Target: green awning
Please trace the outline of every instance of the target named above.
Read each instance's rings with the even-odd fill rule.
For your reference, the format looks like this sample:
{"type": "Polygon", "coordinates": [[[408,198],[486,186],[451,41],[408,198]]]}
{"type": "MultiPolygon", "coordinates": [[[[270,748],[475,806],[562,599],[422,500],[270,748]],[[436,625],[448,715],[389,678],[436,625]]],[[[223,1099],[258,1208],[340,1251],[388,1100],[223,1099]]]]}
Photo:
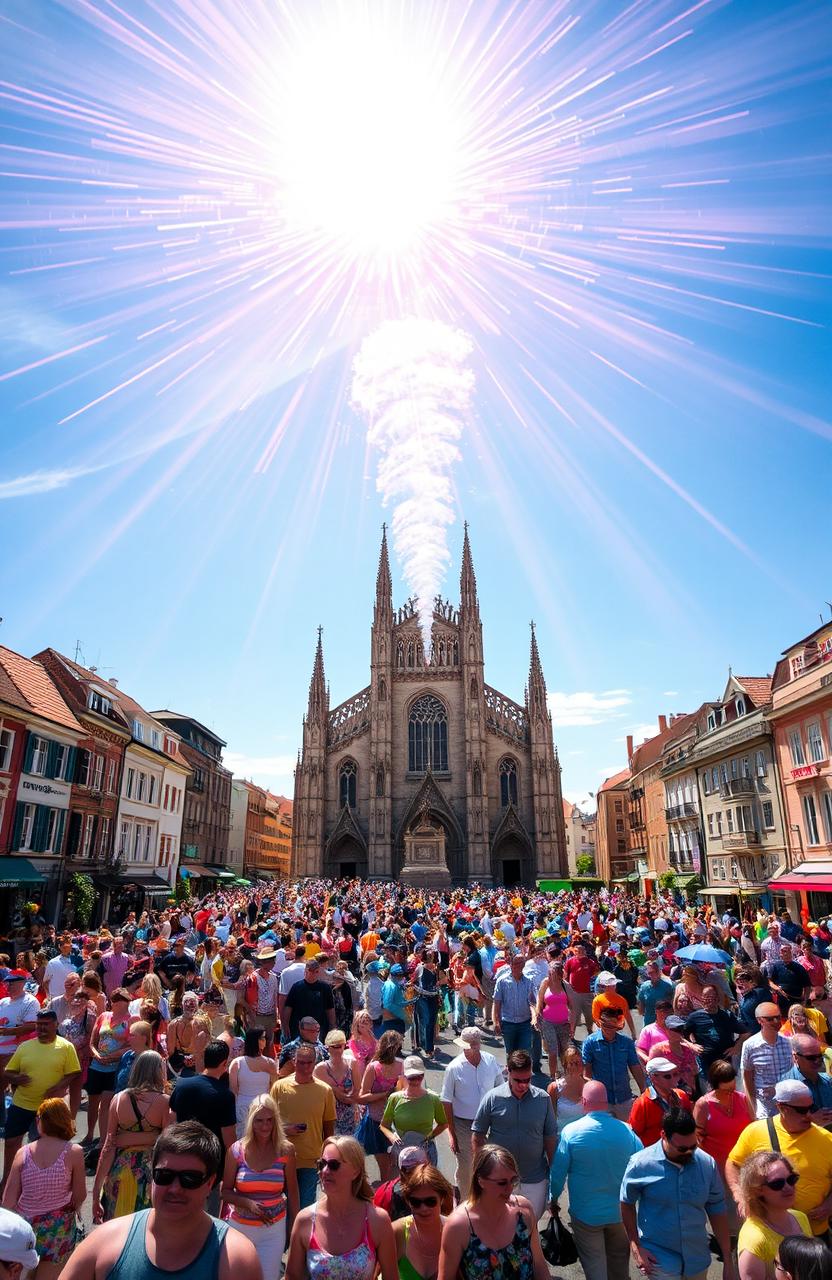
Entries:
{"type": "Polygon", "coordinates": [[[697,873],[690,874],[674,874],[674,887],[679,888],[688,888],[693,882],[698,881],[699,877],[697,873]]]}
{"type": "Polygon", "coordinates": [[[243,877],[239,877],[234,880],[234,883],[241,886],[250,887],[251,881],[243,877]]]}
{"type": "Polygon", "coordinates": [[[553,892],[568,891],[571,887],[571,881],[566,879],[541,879],[536,882],[537,890],[543,892],[553,892]]]}
{"type": "Polygon", "coordinates": [[[15,856],[1,856],[0,861],[0,888],[11,888],[20,885],[32,885],[45,883],[45,877],[39,872],[35,868],[29,860],[23,857],[15,856]]]}
{"type": "Polygon", "coordinates": [[[615,877],[612,883],[637,883],[640,878],[639,871],[633,871],[624,876],[615,877]]]}
{"type": "Polygon", "coordinates": [[[216,872],[217,877],[221,879],[226,879],[235,880],[235,873],[233,872],[218,869],[216,872]]]}

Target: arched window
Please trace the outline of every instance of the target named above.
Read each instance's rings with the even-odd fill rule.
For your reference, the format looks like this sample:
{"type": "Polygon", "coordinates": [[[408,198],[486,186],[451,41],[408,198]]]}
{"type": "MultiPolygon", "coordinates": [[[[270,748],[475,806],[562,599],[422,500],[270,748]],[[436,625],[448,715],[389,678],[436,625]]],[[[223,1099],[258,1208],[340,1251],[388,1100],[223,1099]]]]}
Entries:
{"type": "Polygon", "coordinates": [[[379,700],[382,701],[386,700],[387,693],[385,680],[382,677],[379,681],[378,692],[379,700]]]}
{"type": "Polygon", "coordinates": [[[447,715],[443,704],[432,695],[424,694],[413,703],[410,711],[408,730],[409,756],[409,772],[414,773],[424,773],[429,769],[434,772],[445,772],[448,768],[447,731],[447,715]]]}
{"type": "Polygon", "coordinates": [[[518,801],[517,766],[513,759],[506,757],[499,764],[501,808],[506,808],[510,803],[516,806],[518,801]]]}
{"type": "Polygon", "coordinates": [[[356,798],[357,766],[352,760],[342,762],[339,773],[339,794],[341,807],[347,806],[352,809],[356,809],[356,798]]]}
{"type": "Polygon", "coordinates": [[[407,667],[411,670],[414,666],[414,646],[413,641],[409,641],[407,647],[407,667]]]}
{"type": "Polygon", "coordinates": [[[397,666],[400,668],[404,668],[405,662],[405,654],[403,641],[399,640],[397,644],[397,666]]]}
{"type": "Polygon", "coordinates": [[[378,765],[376,773],[376,798],[384,798],[385,789],[385,775],[383,765],[378,765]]]}

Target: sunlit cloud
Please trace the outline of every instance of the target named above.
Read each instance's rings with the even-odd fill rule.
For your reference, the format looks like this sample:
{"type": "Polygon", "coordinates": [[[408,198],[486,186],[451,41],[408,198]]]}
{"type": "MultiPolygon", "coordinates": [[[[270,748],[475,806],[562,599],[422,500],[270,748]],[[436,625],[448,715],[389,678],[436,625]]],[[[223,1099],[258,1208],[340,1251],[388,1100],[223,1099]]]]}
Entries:
{"type": "Polygon", "coordinates": [[[620,716],[623,708],[628,706],[633,699],[628,689],[614,689],[601,692],[582,691],[571,693],[553,691],[548,694],[548,703],[555,725],[560,727],[597,725],[620,716]]]}
{"type": "Polygon", "coordinates": [[[225,750],[223,759],[225,766],[233,771],[235,776],[251,781],[276,793],[290,797],[293,793],[293,772],[296,765],[296,757],[289,754],[263,755],[253,755],[225,750]]]}
{"type": "Polygon", "coordinates": [[[47,493],[64,488],[77,480],[102,469],[98,467],[76,467],[32,472],[9,479],[0,481],[0,500],[5,500],[28,497],[47,493]]]}

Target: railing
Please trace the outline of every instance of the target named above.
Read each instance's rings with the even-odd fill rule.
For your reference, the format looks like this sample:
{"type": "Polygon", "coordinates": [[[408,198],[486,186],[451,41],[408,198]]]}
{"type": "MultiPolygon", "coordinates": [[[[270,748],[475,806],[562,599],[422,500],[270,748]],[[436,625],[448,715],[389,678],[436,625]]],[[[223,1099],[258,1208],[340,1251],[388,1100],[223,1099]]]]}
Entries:
{"type": "Polygon", "coordinates": [[[523,742],[528,741],[529,731],[525,709],[509,699],[487,684],[483,686],[486,706],[486,721],[490,728],[523,742]]]}
{"type": "Polygon", "coordinates": [[[723,798],[728,799],[733,796],[744,795],[751,795],[755,794],[755,788],[753,780],[749,777],[742,777],[722,782],[720,786],[720,793],[723,798]]]}
{"type": "Polygon", "coordinates": [[[329,745],[333,746],[347,740],[368,727],[370,719],[370,690],[369,686],[353,697],[340,705],[330,712],[328,721],[329,745]]]}
{"type": "Polygon", "coordinates": [[[754,831],[746,831],[744,832],[737,832],[723,836],[722,846],[725,851],[731,851],[742,850],[750,847],[752,848],[760,845],[760,836],[758,832],[754,831]]]}
{"type": "Polygon", "coordinates": [[[697,817],[697,809],[695,804],[687,802],[674,806],[666,807],[665,814],[667,820],[675,820],[687,817],[697,817]]]}

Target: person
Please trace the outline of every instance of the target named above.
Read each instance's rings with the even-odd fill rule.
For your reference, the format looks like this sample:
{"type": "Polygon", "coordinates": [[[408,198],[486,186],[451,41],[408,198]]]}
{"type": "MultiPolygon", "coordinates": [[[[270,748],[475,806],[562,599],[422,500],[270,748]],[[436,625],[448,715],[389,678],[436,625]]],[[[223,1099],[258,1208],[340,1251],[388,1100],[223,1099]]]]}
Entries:
{"type": "Polygon", "coordinates": [[[653,1044],[648,1055],[648,1064],[651,1057],[661,1057],[674,1063],[678,1069],[680,1086],[692,1096],[696,1089],[699,1071],[698,1056],[694,1046],[682,1036],[686,1026],[686,1021],[677,1015],[671,1014],[665,1021],[666,1040],[653,1044]]]}
{"type": "Polygon", "coordinates": [[[557,1214],[557,1201],[566,1185],[568,1189],[571,1227],[586,1280],[627,1280],[629,1269],[629,1244],[621,1220],[619,1194],[622,1178],[631,1156],[642,1149],[642,1143],[632,1128],[609,1114],[605,1087],[598,1081],[589,1081],[584,1085],[582,1099],[584,1117],[570,1124],[562,1134],[550,1170],[549,1192],[551,1213],[557,1214]]]}
{"type": "Polygon", "coordinates": [[[669,1059],[657,1057],[648,1061],[647,1067],[648,1083],[647,1087],[634,1103],[629,1116],[629,1122],[645,1148],[653,1145],[661,1139],[661,1125],[665,1114],[674,1109],[693,1111],[690,1097],[680,1086],[680,1073],[676,1064],[669,1059]]]}
{"type": "Polygon", "coordinates": [[[395,962],[390,969],[381,991],[381,1011],[383,1031],[395,1030],[404,1036],[416,997],[409,1001],[406,995],[405,970],[401,964],[395,962]]]}
{"type": "Polygon", "coordinates": [[[483,1149],[488,1141],[510,1152],[517,1162],[520,1172],[520,1193],[530,1202],[537,1221],[543,1213],[547,1200],[549,1169],[556,1145],[556,1123],[551,1101],[545,1091],[531,1085],[532,1067],[530,1054],[524,1050],[514,1050],[509,1056],[507,1064],[507,1081],[486,1093],[480,1104],[472,1125],[472,1143],[475,1154],[483,1149]]]}
{"type": "Polygon", "coordinates": [[[537,996],[535,982],[524,973],[524,957],[518,953],[512,956],[510,965],[499,970],[495,983],[493,1002],[493,1027],[495,1034],[502,1036],[507,1057],[515,1050],[532,1051],[532,1009],[536,1008],[537,996]]]}
{"type": "Polygon", "coordinates": [[[555,1112],[558,1139],[561,1135],[564,1128],[575,1120],[583,1118],[585,1113],[583,1107],[583,1088],[586,1081],[581,1050],[577,1045],[570,1044],[565,1052],[563,1062],[563,1076],[552,1080],[546,1088],[555,1112]]]}
{"type": "Polygon", "coordinates": [[[124,952],[124,937],[120,934],[116,934],[113,938],[111,947],[103,954],[99,967],[99,973],[102,978],[105,994],[111,999],[113,991],[123,985],[124,978],[130,965],[130,956],[124,952]]]}
{"type": "Polygon", "coordinates": [[[453,1187],[438,1169],[428,1163],[415,1165],[407,1175],[403,1188],[408,1212],[393,1223],[399,1280],[432,1280],[437,1276],[444,1223],[454,1206],[453,1187]]]}
{"type": "Polygon", "coordinates": [[[757,1017],[757,1009],[761,1003],[772,1003],[772,994],[759,968],[749,964],[737,968],[734,975],[738,1004],[738,1016],[745,1029],[754,1035],[761,1029],[757,1017]]]}
{"type": "Polygon", "coordinates": [[[593,995],[591,987],[595,977],[599,972],[600,966],[588,944],[580,943],[575,947],[574,952],[564,963],[564,978],[569,985],[570,1001],[572,1008],[573,1035],[583,1016],[588,1036],[594,1029],[592,1010],[593,995]]]}
{"type": "Polygon", "coordinates": [[[333,1280],[336,1276],[348,1280],[372,1280],[377,1273],[381,1280],[398,1280],[398,1268],[393,1227],[387,1214],[372,1203],[373,1195],[365,1170],[363,1151],[354,1138],[329,1137],[322,1146],[316,1168],[321,1183],[321,1195],[317,1202],[302,1208],[293,1224],[285,1280],[333,1280]]]}
{"type": "Polygon", "coordinates": [[[464,1199],[468,1195],[473,1158],[472,1125],[480,1103],[487,1092],[503,1083],[502,1070],[493,1054],[482,1049],[482,1033],[478,1027],[466,1027],[453,1042],[462,1050],[448,1064],[444,1071],[440,1094],[448,1127],[450,1147],[456,1159],[455,1180],[460,1196],[464,1199]]]}
{"type": "Polygon", "coordinates": [[[197,968],[193,957],[186,949],[186,940],[184,934],[174,940],[173,948],[154,964],[154,970],[160,978],[164,987],[169,990],[173,988],[175,978],[180,976],[184,979],[187,986],[192,985],[197,976],[197,968]]]}
{"type": "Polygon", "coordinates": [[[34,1229],[40,1264],[37,1270],[37,1280],[54,1280],[82,1236],[78,1226],[78,1216],[87,1195],[83,1149],[73,1142],[75,1127],[67,1102],[60,1098],[50,1098],[41,1103],[36,1113],[37,1139],[16,1153],[3,1196],[3,1207],[23,1216],[34,1229]]]}
{"type": "Polygon", "coordinates": [[[74,1046],[57,1034],[57,1018],[53,1010],[42,1009],[36,1017],[36,1039],[21,1042],[8,1062],[3,1074],[5,1081],[13,1086],[12,1102],[6,1111],[5,1122],[4,1163],[3,1186],[4,1186],[24,1136],[35,1121],[37,1111],[44,1099],[65,1096],[73,1079],[82,1071],[74,1046]]]}
{"type": "Polygon", "coordinates": [[[604,971],[598,974],[596,981],[596,993],[592,1002],[592,1016],[593,1022],[600,1022],[601,1013],[607,1009],[612,1009],[620,1012],[630,1031],[631,1037],[635,1040],[636,1034],[629,1003],[624,995],[618,993],[616,989],[619,981],[612,972],[604,971]]]}
{"type": "Polygon", "coordinates": [[[719,1059],[739,1057],[743,1043],[751,1035],[733,1011],[720,1006],[718,991],[711,984],[703,988],[703,1009],[693,1011],[686,1020],[683,1028],[686,1036],[699,1049],[698,1056],[700,1079],[706,1078],[711,1065],[719,1059]]]}
{"type": "Polygon", "coordinates": [[[787,1015],[789,1006],[793,1003],[803,1003],[810,998],[812,987],[812,979],[805,967],[794,958],[794,949],[791,943],[783,940],[780,947],[780,954],[777,960],[768,959],[761,968],[784,1019],[787,1015]]]}
{"type": "Polygon", "coordinates": [[[774,1263],[774,1274],[777,1280],[828,1280],[832,1272],[832,1251],[817,1237],[808,1238],[804,1236],[791,1235],[784,1238],[781,1242],[774,1263]]]}
{"type": "Polygon", "coordinates": [[[426,949],[421,964],[416,968],[415,981],[416,1004],[414,1010],[418,1040],[426,1059],[432,1059],[435,1051],[435,1040],[440,998],[438,955],[436,951],[426,949]]]}
{"type": "Polygon", "coordinates": [[[809,1034],[815,1036],[826,1048],[829,1037],[829,1025],[825,1015],[819,1007],[809,1007],[796,1003],[789,1007],[787,1020],[781,1025],[781,1034],[790,1037],[796,1034],[809,1034]]]}
{"type": "MultiPolygon", "coordinates": [[[[90,1041],[96,1019],[86,995],[81,988],[80,978],[74,974],[76,986],[69,1003],[69,1010],[65,1017],[59,1021],[59,1035],[75,1047],[81,1068],[80,1074],[72,1078],[69,1088],[69,1105],[73,1120],[77,1115],[80,1108],[83,1087],[90,1059],[90,1041]]],[[[53,1002],[55,1013],[62,1001],[53,1002]]]]}
{"type": "Polygon", "coordinates": [[[283,1008],[282,1025],[285,1038],[290,1039],[300,1036],[300,1019],[312,1017],[319,1027],[334,1028],[336,1021],[332,986],[320,979],[320,964],[316,956],[312,957],[307,956],[303,979],[292,986],[288,992],[283,1008]]]}
{"type": "Polygon", "coordinates": [[[758,1033],[752,1035],[744,1042],[741,1053],[741,1072],[746,1096],[754,1100],[758,1119],[776,1115],[777,1109],[774,1094],[776,1083],[786,1075],[793,1065],[791,1047],[788,1038],[780,1033],[781,1018],[778,1006],[772,1002],[762,1002],[756,1007],[755,1014],[761,1029],[758,1033]]]}
{"type": "Polygon", "coordinates": [[[264,1055],[267,1031],[262,1027],[250,1027],[245,1031],[243,1055],[230,1063],[229,1070],[229,1087],[235,1099],[237,1137],[241,1138],[245,1129],[251,1104],[256,1098],[269,1091],[276,1078],[275,1060],[264,1055]]]}
{"type": "MultiPolygon", "coordinates": [[[[36,996],[25,989],[25,984],[31,975],[24,969],[13,969],[6,975],[6,986],[8,994],[0,998],[0,1072],[4,1070],[10,1058],[20,1043],[33,1037],[36,1030],[36,1019],[41,1007],[36,996]]],[[[76,984],[80,985],[80,980],[73,969],[73,977],[76,984]]]]}
{"type": "Polygon", "coordinates": [[[356,1078],[358,1074],[351,1057],[346,1052],[347,1045],[346,1034],[339,1027],[328,1032],[324,1046],[327,1058],[317,1063],[313,1073],[314,1077],[329,1085],[333,1092],[336,1104],[335,1135],[354,1136],[359,1118],[356,1100],[358,1093],[356,1078]]]}
{"type": "Polygon", "coordinates": [[[533,1022],[540,1034],[548,1059],[549,1074],[552,1081],[556,1078],[558,1056],[562,1062],[573,1031],[572,1016],[566,988],[563,981],[564,966],[560,959],[549,960],[546,976],[539,985],[533,1022]]]}
{"type": "Polygon", "coordinates": [[[260,948],[255,957],[257,967],[252,974],[251,982],[254,993],[254,1004],[249,1009],[249,1026],[264,1029],[266,1033],[265,1052],[268,1057],[273,1054],[275,1030],[278,1022],[278,996],[280,991],[282,978],[289,972],[288,968],[279,976],[274,972],[277,952],[274,947],[267,946],[260,948]]]}
{"type": "Polygon", "coordinates": [[[87,1132],[85,1144],[93,1144],[95,1137],[96,1124],[100,1122],[100,1132],[102,1139],[107,1129],[109,1108],[115,1090],[118,1068],[123,1054],[127,1051],[130,1020],[128,1009],[130,998],[129,993],[123,988],[116,988],[111,995],[111,1009],[100,1014],[97,1019],[90,1038],[90,1060],[87,1072],[86,1088],[88,1099],[87,1132]]]}
{"type": "Polygon", "coordinates": [[[34,1231],[29,1222],[16,1213],[4,1208],[0,1208],[0,1264],[9,1280],[22,1280],[24,1270],[28,1272],[36,1272],[39,1262],[34,1231]]]}
{"type": "Polygon", "coordinates": [[[77,967],[73,955],[73,943],[70,935],[65,934],[60,938],[58,954],[53,956],[47,963],[43,977],[43,985],[46,989],[51,1000],[63,996],[65,978],[69,972],[77,972],[77,967]]]}
{"type": "Polygon", "coordinates": [[[400,1147],[420,1143],[424,1145],[432,1165],[439,1163],[435,1140],[449,1126],[440,1097],[424,1087],[425,1067],[421,1058],[416,1055],[405,1058],[402,1070],[405,1084],[403,1090],[394,1092],[388,1097],[380,1124],[382,1132],[391,1142],[391,1154],[397,1154],[400,1147]]]}
{"type": "Polygon", "coordinates": [[[605,1085],[611,1112],[616,1118],[627,1121],[633,1101],[629,1079],[631,1074],[642,1092],[646,1086],[645,1072],[637,1054],[633,1040],[619,1033],[624,1016],[618,1009],[604,1009],[601,1015],[599,1031],[588,1034],[581,1047],[586,1079],[599,1079],[605,1085]]]}
{"type": "Polygon", "coordinates": [[[116,1075],[115,1091],[120,1092],[127,1088],[131,1070],[137,1058],[141,1053],[155,1049],[153,1041],[153,1029],[149,1022],[140,1019],[131,1023],[128,1035],[128,1048],[121,1058],[116,1075]]]}
{"type": "Polygon", "coordinates": [[[280,1052],[278,1063],[278,1077],[283,1078],[292,1073],[296,1049],[302,1043],[314,1045],[316,1053],[316,1060],[318,1064],[328,1061],[330,1055],[325,1045],[320,1038],[321,1027],[319,1022],[311,1016],[306,1016],[300,1019],[298,1036],[284,1044],[280,1052]]]}
{"type": "Polygon", "coordinates": [[[655,1002],[654,1009],[655,1016],[653,1021],[645,1024],[640,1032],[636,1041],[636,1048],[639,1059],[645,1067],[649,1058],[650,1052],[655,1045],[665,1043],[668,1039],[666,1027],[667,1018],[672,1015],[672,1000],[663,996],[655,1002]]]}
{"type": "Polygon", "coordinates": [[[726,1161],[742,1133],[755,1118],[754,1106],[746,1096],[737,1090],[737,1069],[735,1063],[727,1059],[718,1059],[710,1068],[708,1074],[709,1091],[702,1095],[694,1105],[693,1112],[701,1149],[712,1156],[724,1177],[726,1161]]]}
{"type": "Polygon", "coordinates": [[[397,1089],[402,1078],[403,1060],[401,1056],[402,1036],[398,1031],[384,1031],[378,1041],[375,1054],[366,1067],[360,1088],[358,1102],[367,1106],[359,1126],[360,1141],[366,1153],[375,1156],[382,1181],[389,1180],[392,1169],[392,1158],[389,1153],[390,1142],[379,1126],[388,1097],[397,1089]]]}
{"type": "Polygon", "coordinates": [[[229,1222],[237,1230],[242,1232],[255,1246],[265,1280],[278,1280],[282,1267],[282,1259],[286,1244],[287,1220],[294,1220],[299,1210],[298,1189],[294,1148],[283,1132],[279,1110],[269,1093],[264,1093],[252,1099],[246,1118],[243,1137],[232,1145],[226,1154],[221,1195],[224,1202],[231,1207],[229,1222]]]}
{"type": "Polygon", "coordinates": [[[216,1135],[194,1120],[169,1126],[156,1140],[151,1160],[151,1208],[103,1223],[74,1252],[62,1274],[63,1280],[155,1280],[169,1272],[179,1280],[264,1280],[254,1247],[244,1235],[208,1215],[204,1208],[221,1170],[222,1150],[216,1135]]]}
{"type": "Polygon", "coordinates": [[[804,1033],[796,1033],[791,1040],[794,1065],[784,1078],[797,1080],[807,1085],[812,1095],[814,1107],[811,1117],[813,1123],[826,1128],[832,1128],[832,1077],[821,1069],[824,1062],[824,1057],[821,1044],[814,1036],[804,1033]]]}
{"type": "Polygon", "coordinates": [[[799,952],[795,958],[806,970],[811,980],[812,986],[812,998],[823,998],[827,984],[827,974],[825,960],[815,951],[813,942],[810,937],[805,937],[801,940],[799,952]]]}
{"type": "Polygon", "coordinates": [[[812,1237],[812,1228],[806,1215],[793,1207],[799,1175],[786,1157],[775,1151],[758,1151],[743,1164],[740,1176],[743,1222],[739,1232],[737,1247],[740,1280],[774,1280],[774,1261],[783,1238],[794,1233],[812,1237]]]}
{"type": "Polygon", "coordinates": [[[396,1177],[380,1184],[374,1192],[373,1201],[376,1205],[386,1211],[394,1223],[401,1218],[407,1216],[408,1208],[404,1195],[404,1183],[417,1165],[430,1165],[427,1154],[423,1146],[406,1146],[401,1149],[398,1156],[398,1172],[396,1177]]]}
{"type": "Polygon", "coordinates": [[[523,1196],[515,1194],[520,1178],[517,1162],[511,1151],[494,1144],[487,1144],[478,1150],[473,1165],[470,1191],[466,1201],[449,1216],[443,1228],[439,1261],[438,1280],[549,1280],[550,1273],[541,1249],[535,1211],[523,1196]]]}
{"type": "Polygon", "coordinates": [[[157,1137],[170,1121],[170,1104],[165,1089],[165,1069],[163,1060],[157,1052],[148,1049],[134,1060],[126,1089],[116,1094],[108,1115],[108,1124],[98,1162],[93,1189],[93,1220],[97,1222],[135,1212],[150,1205],[150,1154],[157,1137]]]}
{"type": "Polygon", "coordinates": [[[333,1135],[336,1112],[334,1095],[331,1088],[322,1081],[314,1079],[315,1055],[313,1046],[303,1044],[296,1051],[293,1075],[276,1081],[271,1088],[271,1095],[278,1105],[285,1133],[295,1149],[300,1207],[304,1208],[314,1202],[317,1186],[317,1163],[323,1142],[333,1135]]]}
{"type": "Polygon", "coordinates": [[[644,1027],[656,1021],[656,1001],[664,1001],[669,1013],[672,1003],[674,991],[674,984],[667,978],[663,976],[660,964],[656,959],[648,962],[645,968],[645,979],[639,986],[637,992],[637,1008],[643,1019],[644,1027]]]}
{"type": "MultiPolygon", "coordinates": [[[[176,1081],[170,1100],[170,1108],[179,1123],[195,1119],[213,1133],[221,1144],[221,1159],[236,1139],[236,1110],[235,1099],[226,1082],[229,1048],[223,1041],[213,1040],[207,1046],[204,1053],[204,1066],[201,1074],[176,1081]]],[[[219,1179],[215,1179],[207,1199],[210,1211],[216,1213],[219,1208],[219,1179]]]]}
{"type": "Polygon", "coordinates": [[[673,1013],[681,1016],[684,1021],[693,1010],[704,1008],[703,995],[704,985],[699,971],[695,965],[687,964],[682,967],[681,979],[675,987],[673,998],[673,1013]]]}
{"type": "Polygon", "coordinates": [[[354,1015],[348,1046],[348,1051],[352,1058],[356,1068],[358,1076],[362,1076],[367,1064],[373,1057],[376,1051],[378,1042],[373,1032],[373,1020],[366,1007],[354,1015]]]}
{"type": "Polygon", "coordinates": [[[632,1156],[624,1173],[621,1186],[621,1213],[634,1264],[642,1275],[661,1280],[683,1276],[688,1280],[705,1280],[711,1259],[706,1228],[706,1216],[722,1254],[724,1280],[734,1280],[723,1184],[713,1159],[699,1149],[692,1113],[680,1109],[667,1112],[662,1121],[662,1136],[659,1141],[632,1156]]]}
{"type": "Polygon", "coordinates": [[[172,1074],[178,1078],[185,1079],[196,1075],[202,1068],[204,1050],[211,1037],[210,1032],[198,1021],[199,1009],[198,995],[191,991],[185,991],[182,997],[181,1013],[170,1021],[167,1034],[168,1061],[172,1074]]]}
{"type": "Polygon", "coordinates": [[[725,1169],[726,1181],[736,1201],[741,1202],[739,1178],[742,1164],[758,1150],[775,1150],[788,1158],[800,1176],[794,1207],[807,1214],[815,1234],[822,1234],[827,1230],[832,1204],[832,1135],[812,1123],[811,1114],[814,1104],[808,1086],[796,1080],[783,1080],[778,1082],[775,1093],[776,1117],[756,1120],[743,1130],[729,1155],[725,1169]]]}

